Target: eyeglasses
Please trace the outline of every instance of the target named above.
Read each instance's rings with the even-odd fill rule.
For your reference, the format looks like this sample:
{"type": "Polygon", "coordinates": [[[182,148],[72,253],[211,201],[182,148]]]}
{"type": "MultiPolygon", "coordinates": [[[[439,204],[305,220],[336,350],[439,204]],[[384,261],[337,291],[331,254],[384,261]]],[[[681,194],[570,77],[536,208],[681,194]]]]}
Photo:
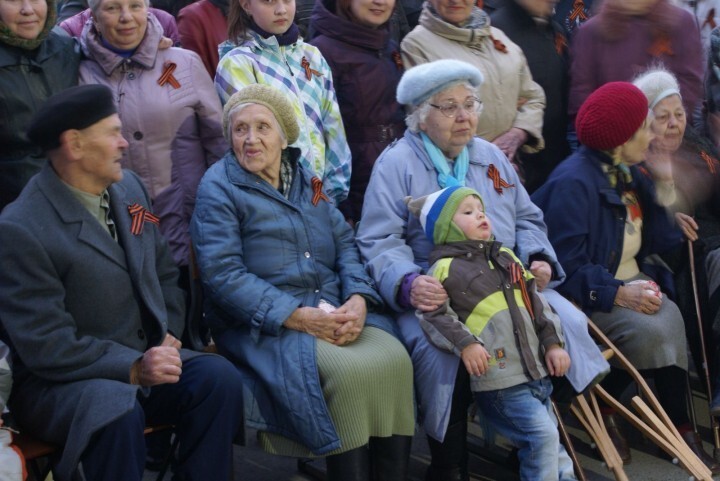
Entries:
{"type": "Polygon", "coordinates": [[[453,118],[458,114],[460,107],[466,112],[471,114],[474,113],[480,113],[482,110],[483,102],[476,98],[467,98],[462,104],[452,103],[448,103],[441,105],[429,104],[430,106],[439,110],[444,117],[453,118]]]}

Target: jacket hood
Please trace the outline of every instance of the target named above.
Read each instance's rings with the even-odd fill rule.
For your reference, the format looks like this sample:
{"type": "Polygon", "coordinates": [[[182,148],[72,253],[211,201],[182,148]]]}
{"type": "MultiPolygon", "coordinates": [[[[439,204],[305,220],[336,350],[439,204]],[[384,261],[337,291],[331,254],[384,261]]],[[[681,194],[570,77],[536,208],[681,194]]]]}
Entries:
{"type": "Polygon", "coordinates": [[[481,256],[486,259],[493,257],[497,257],[498,252],[502,246],[501,242],[493,240],[482,241],[474,240],[464,240],[466,241],[451,242],[441,245],[437,245],[432,251],[429,257],[429,264],[431,265],[443,258],[462,257],[468,257],[469,254],[474,255],[481,256]]]}
{"type": "Polygon", "coordinates": [[[359,24],[354,23],[335,14],[336,8],[336,0],[322,0],[315,3],[312,14],[311,20],[311,24],[316,36],[321,35],[356,46],[373,50],[383,50],[388,44],[390,40],[390,36],[387,23],[377,29],[373,29],[359,24]]]}
{"type": "MultiPolygon", "coordinates": [[[[111,75],[114,70],[123,63],[126,59],[105,47],[102,43],[99,33],[95,27],[91,17],[84,25],[80,40],[82,50],[85,55],[99,64],[107,76],[111,75]]],[[[153,14],[149,12],[146,32],[144,37],[134,53],[129,60],[139,64],[145,68],[150,69],[154,66],[157,55],[159,43],[163,35],[163,29],[161,24],[153,14]]]]}
{"type": "Polygon", "coordinates": [[[473,7],[472,17],[475,17],[476,22],[479,26],[471,28],[458,27],[442,20],[433,10],[429,2],[425,2],[419,21],[419,24],[428,30],[447,39],[461,43],[472,45],[478,44],[491,35],[490,17],[483,11],[477,7],[473,7]]]}

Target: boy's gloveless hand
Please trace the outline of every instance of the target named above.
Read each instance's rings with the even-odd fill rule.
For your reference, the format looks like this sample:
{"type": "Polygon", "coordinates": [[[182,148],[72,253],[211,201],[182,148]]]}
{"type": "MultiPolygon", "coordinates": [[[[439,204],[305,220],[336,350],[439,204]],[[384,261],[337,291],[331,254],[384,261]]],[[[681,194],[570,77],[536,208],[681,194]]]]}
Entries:
{"type": "Polygon", "coordinates": [[[553,345],[545,352],[545,361],[549,374],[552,376],[560,377],[566,375],[571,363],[570,358],[567,352],[559,346],[553,345]]]}
{"type": "Polygon", "coordinates": [[[461,353],[461,358],[469,374],[477,376],[483,375],[488,370],[489,366],[488,362],[491,358],[491,357],[483,346],[478,343],[472,343],[464,348],[461,353]]]}

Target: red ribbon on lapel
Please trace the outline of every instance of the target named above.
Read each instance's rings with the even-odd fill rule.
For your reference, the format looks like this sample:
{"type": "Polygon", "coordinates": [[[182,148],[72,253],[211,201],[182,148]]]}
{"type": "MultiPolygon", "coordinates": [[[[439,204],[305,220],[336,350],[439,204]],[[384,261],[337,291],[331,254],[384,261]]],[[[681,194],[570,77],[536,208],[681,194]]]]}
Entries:
{"type": "Polygon", "coordinates": [[[315,207],[319,202],[322,199],[329,202],[329,199],[323,191],[323,183],[318,177],[314,177],[311,179],[311,183],[313,191],[312,203],[315,207]]]}
{"type": "Polygon", "coordinates": [[[149,222],[159,226],[160,222],[159,218],[146,209],[145,207],[137,203],[128,206],[128,210],[132,218],[131,231],[132,235],[140,235],[143,231],[145,222],[149,222]]]}
{"type": "Polygon", "coordinates": [[[487,176],[491,179],[493,183],[493,187],[496,191],[498,193],[502,195],[504,193],[503,188],[515,187],[515,184],[510,184],[506,181],[500,177],[500,173],[498,169],[493,165],[495,164],[490,164],[488,169],[487,176]]]}
{"type": "Polygon", "coordinates": [[[306,75],[307,80],[311,80],[313,74],[318,77],[323,75],[318,71],[313,69],[312,69],[309,62],[305,56],[303,56],[301,60],[301,66],[304,70],[306,75]]]}
{"type": "Polygon", "coordinates": [[[157,82],[161,87],[168,83],[175,89],[180,89],[181,85],[173,75],[173,73],[177,67],[176,63],[170,62],[166,62],[164,66],[163,72],[157,82]]]}

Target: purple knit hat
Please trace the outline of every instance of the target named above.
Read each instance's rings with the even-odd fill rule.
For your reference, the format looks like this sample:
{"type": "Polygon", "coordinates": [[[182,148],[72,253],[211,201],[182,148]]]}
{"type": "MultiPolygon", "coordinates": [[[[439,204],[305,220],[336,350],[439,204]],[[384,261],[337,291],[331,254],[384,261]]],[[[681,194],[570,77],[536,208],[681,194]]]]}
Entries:
{"type": "Polygon", "coordinates": [[[595,90],[585,101],[580,108],[575,121],[576,131],[579,142],[592,149],[606,151],[612,150],[628,141],[641,127],[649,112],[647,99],[640,89],[627,82],[610,82],[595,90]]]}

